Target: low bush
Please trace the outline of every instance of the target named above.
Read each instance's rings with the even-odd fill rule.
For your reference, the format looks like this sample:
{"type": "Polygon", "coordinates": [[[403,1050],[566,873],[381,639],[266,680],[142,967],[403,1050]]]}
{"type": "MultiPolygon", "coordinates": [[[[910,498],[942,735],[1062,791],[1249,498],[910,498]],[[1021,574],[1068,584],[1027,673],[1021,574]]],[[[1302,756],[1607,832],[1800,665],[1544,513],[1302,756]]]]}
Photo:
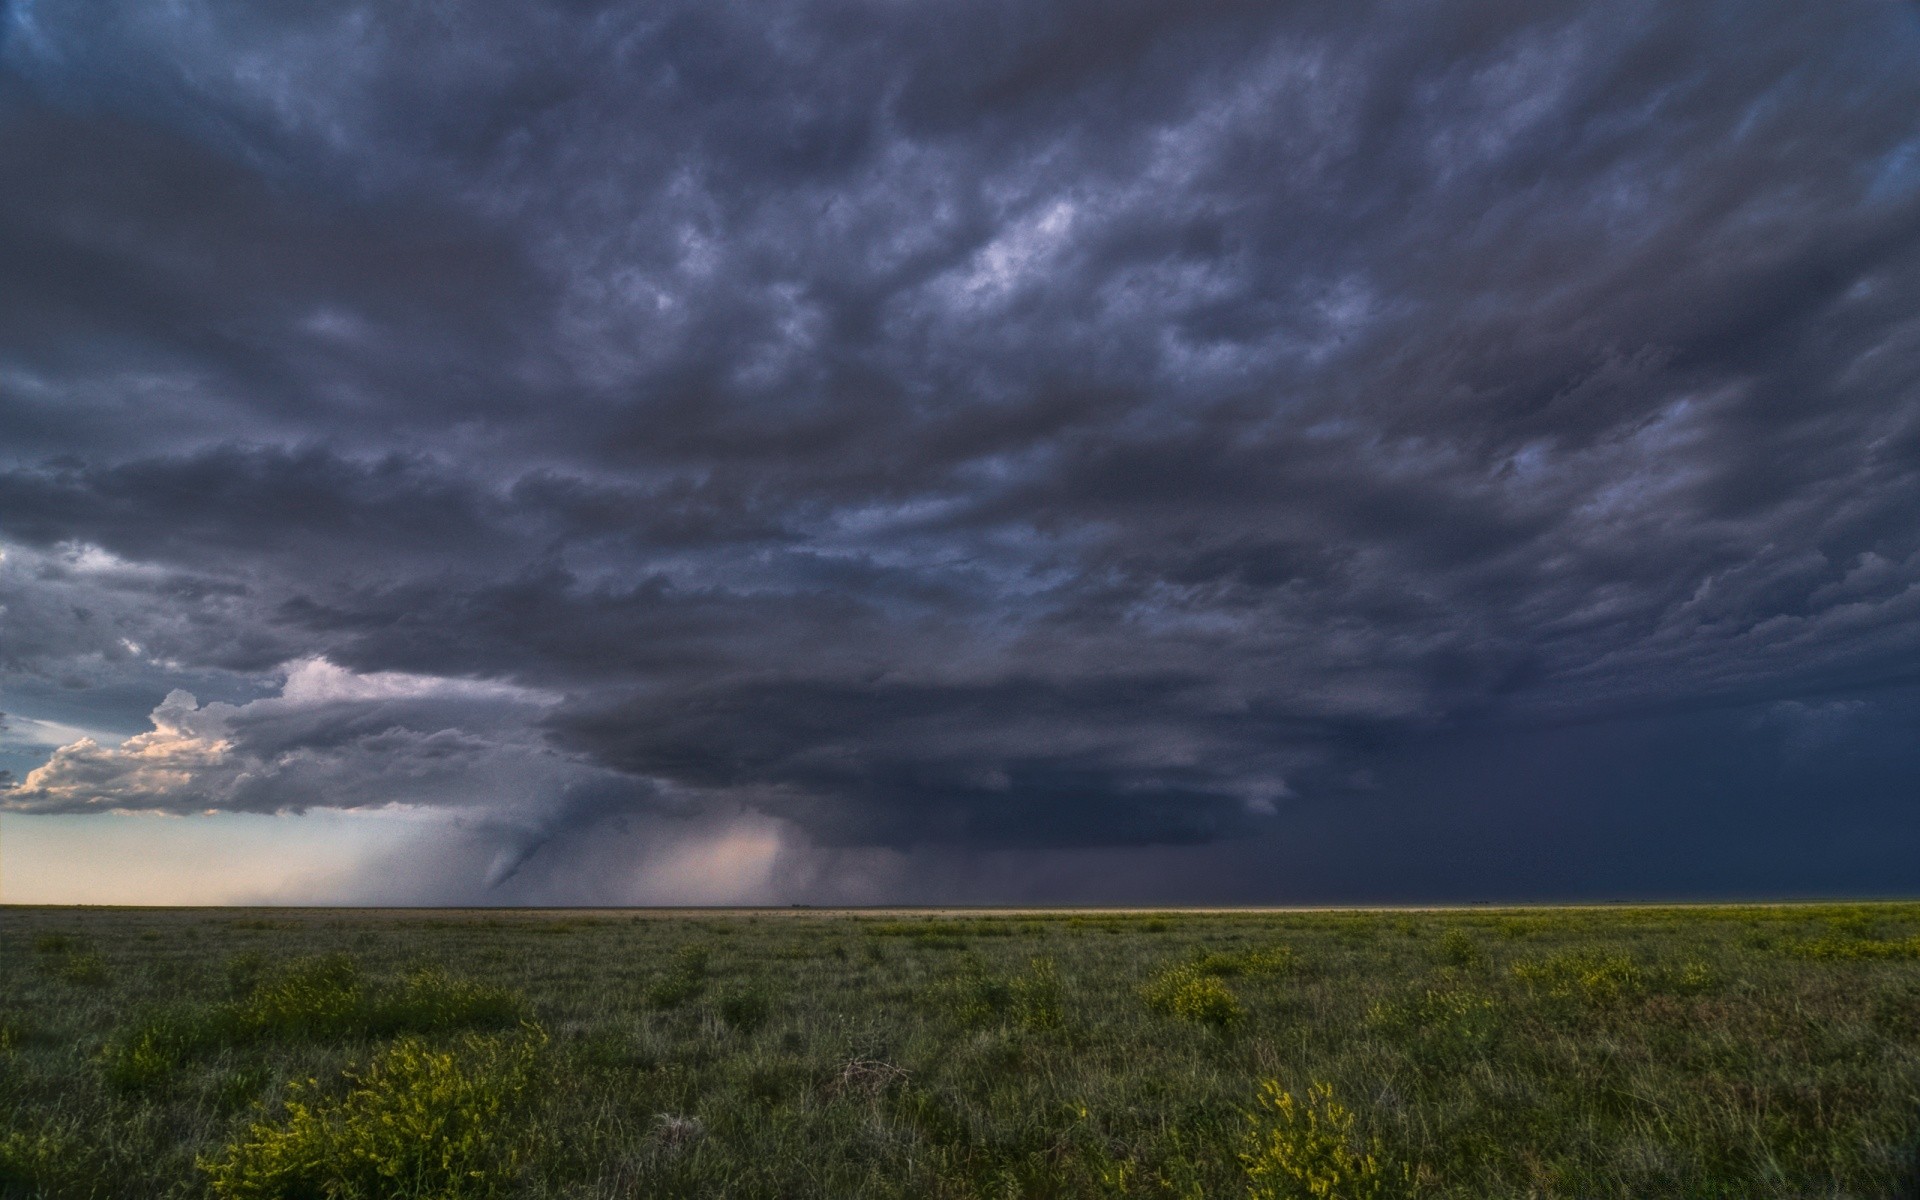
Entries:
{"type": "Polygon", "coordinates": [[[1457,1059],[1486,1051],[1500,1031],[1500,1010],[1490,997],[1455,988],[1429,989],[1413,997],[1378,1002],[1368,1010],[1368,1025],[1411,1049],[1416,1057],[1431,1060],[1457,1059]]]}
{"type": "Polygon", "coordinates": [[[86,1157],[84,1145],[75,1137],[46,1130],[15,1129],[0,1136],[0,1196],[49,1197],[85,1194],[86,1157]]]}
{"type": "Polygon", "coordinates": [[[1486,964],[1486,954],[1475,939],[1463,929],[1455,927],[1446,929],[1440,940],[1439,959],[1443,964],[1462,969],[1476,969],[1486,964]]]}
{"type": "Polygon", "coordinates": [[[1013,1014],[1021,1028],[1038,1031],[1060,1029],[1065,1023],[1063,991],[1055,961],[1050,957],[1031,958],[1027,971],[1013,978],[1011,982],[1013,1014]]]}
{"type": "Polygon", "coordinates": [[[670,1009],[704,992],[709,952],[704,946],[694,944],[681,947],[676,953],[673,965],[650,984],[644,995],[648,1006],[659,1009],[670,1009]]]}
{"type": "Polygon", "coordinates": [[[350,957],[335,955],[297,960],[261,974],[243,999],[214,1005],[177,1005],[156,1011],[108,1041],[103,1053],[106,1075],[118,1087],[139,1088],[159,1083],[191,1058],[217,1048],[266,1041],[324,1040],[343,1037],[377,1037],[515,1026],[530,1016],[525,1000],[510,991],[461,979],[436,969],[422,969],[396,984],[368,985],[350,957]]]}
{"type": "Polygon", "coordinates": [[[376,1057],[364,1072],[347,1074],[350,1087],[343,1097],[328,1098],[313,1079],[290,1087],[282,1120],[256,1123],[220,1154],[199,1162],[214,1196],[237,1200],[291,1200],[296,1197],[485,1200],[506,1195],[535,1143],[530,1113],[538,1096],[537,1061],[547,1038],[531,1026],[517,1036],[469,1035],[451,1049],[437,1049],[416,1038],[402,1038],[376,1057]]]}
{"type": "Polygon", "coordinates": [[[1851,931],[1829,933],[1817,939],[1790,940],[1776,943],[1774,948],[1789,957],[1816,960],[1879,960],[1920,958],[1920,935],[1897,939],[1884,939],[1861,936],[1851,931]]]}
{"type": "Polygon", "coordinates": [[[1255,1110],[1249,1114],[1241,1161],[1247,1174],[1249,1200],[1385,1200],[1410,1192],[1409,1172],[1390,1166],[1378,1138],[1361,1139],[1356,1131],[1356,1116],[1336,1099],[1329,1084],[1311,1083],[1304,1099],[1298,1099],[1274,1080],[1263,1082],[1255,1110]]]}
{"type": "Polygon", "coordinates": [[[99,954],[92,952],[74,952],[69,954],[52,970],[55,977],[65,982],[83,986],[95,987],[105,985],[110,978],[106,962],[99,954]]]}
{"type": "Polygon", "coordinates": [[[1240,951],[1197,951],[1191,965],[1200,973],[1225,978],[1240,976],[1267,976],[1289,973],[1296,965],[1291,949],[1283,945],[1240,951]]]}
{"type": "Polygon", "coordinates": [[[1026,971],[1012,976],[994,971],[980,958],[969,954],[956,974],[935,992],[939,1004],[963,1026],[976,1029],[1005,1024],[1036,1031],[1059,1029],[1065,1022],[1063,991],[1054,959],[1033,957],[1026,971]]]}
{"type": "Polygon", "coordinates": [[[1570,952],[1538,960],[1527,960],[1513,965],[1512,975],[1536,997],[1591,1009],[1605,1009],[1638,997],[1647,990],[1648,980],[1645,972],[1626,955],[1595,952],[1570,952]]]}
{"type": "Polygon", "coordinates": [[[765,1024],[772,1011],[772,999],[764,988],[757,985],[747,985],[729,989],[720,996],[716,1008],[719,1017],[728,1027],[743,1032],[753,1032],[765,1024]]]}
{"type": "Polygon", "coordinates": [[[1224,1029],[1234,1026],[1245,1018],[1247,1010],[1230,988],[1216,975],[1205,972],[1192,963],[1184,963],[1162,970],[1140,987],[1140,994],[1149,1008],[1168,1017],[1224,1029]]]}

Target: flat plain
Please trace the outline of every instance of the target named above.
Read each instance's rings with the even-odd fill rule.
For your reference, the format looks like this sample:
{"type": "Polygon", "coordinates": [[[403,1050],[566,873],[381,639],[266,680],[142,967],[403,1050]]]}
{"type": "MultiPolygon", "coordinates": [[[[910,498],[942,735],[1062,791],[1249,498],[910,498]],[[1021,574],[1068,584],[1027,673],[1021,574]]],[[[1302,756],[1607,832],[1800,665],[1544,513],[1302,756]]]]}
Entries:
{"type": "Polygon", "coordinates": [[[1920,1126],[1920,903],[1334,911],[322,910],[0,909],[0,1194],[9,1197],[825,1197],[1898,1197],[1912,1192],[1920,1126]]]}

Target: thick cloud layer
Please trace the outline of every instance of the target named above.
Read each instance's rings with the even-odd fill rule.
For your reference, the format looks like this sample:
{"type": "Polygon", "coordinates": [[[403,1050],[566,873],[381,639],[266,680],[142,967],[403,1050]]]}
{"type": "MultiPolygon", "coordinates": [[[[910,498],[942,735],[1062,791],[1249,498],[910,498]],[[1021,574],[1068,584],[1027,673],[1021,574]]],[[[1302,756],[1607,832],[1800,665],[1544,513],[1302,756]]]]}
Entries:
{"type": "MultiPolygon", "coordinates": [[[[1490,889],[1540,887],[1530,855],[1645,825],[1652,792],[1703,833],[1739,819],[1711,793],[1729,763],[1796,762],[1744,781],[1779,847],[1806,844],[1795,778],[1844,780],[1863,826],[1911,847],[1920,815],[1886,799],[1920,778],[1901,717],[1920,666],[1920,8],[1879,0],[1833,5],[1044,4],[340,7],[299,15],[220,4],[55,6],[13,0],[0,32],[0,209],[0,696],[27,719],[138,736],[77,739],[20,768],[3,804],[29,812],[437,804],[482,813],[496,880],[541,857],[588,892],[611,867],[572,834],[634,816],[774,828],[826,855],[1020,855],[1039,879],[1084,848],[1191,846],[1154,862],[1285,845],[1260,861],[1304,879],[1331,813],[1420,835],[1506,824],[1536,832],[1485,863],[1490,889]],[[1571,729],[1593,769],[1577,790],[1511,767],[1571,729]]],[[[1825,877],[1734,853],[1699,887],[1759,890],[1847,876],[1840,846],[1825,877]]],[[[1349,885],[1390,896],[1413,851],[1349,885]]],[[[1467,886],[1427,874],[1408,893],[1467,886]]]]}

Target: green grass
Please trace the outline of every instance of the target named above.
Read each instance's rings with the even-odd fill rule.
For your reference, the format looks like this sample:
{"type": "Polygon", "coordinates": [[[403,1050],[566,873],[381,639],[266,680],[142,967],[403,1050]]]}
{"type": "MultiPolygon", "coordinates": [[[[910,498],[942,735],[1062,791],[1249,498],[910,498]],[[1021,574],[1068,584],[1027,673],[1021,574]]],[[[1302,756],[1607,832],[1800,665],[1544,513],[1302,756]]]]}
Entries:
{"type": "Polygon", "coordinates": [[[956,914],[288,911],[0,909],[0,1197],[569,1197],[1253,1197],[1882,1198],[1912,1195],[1920,1128],[1920,904],[1366,912],[956,914]]]}

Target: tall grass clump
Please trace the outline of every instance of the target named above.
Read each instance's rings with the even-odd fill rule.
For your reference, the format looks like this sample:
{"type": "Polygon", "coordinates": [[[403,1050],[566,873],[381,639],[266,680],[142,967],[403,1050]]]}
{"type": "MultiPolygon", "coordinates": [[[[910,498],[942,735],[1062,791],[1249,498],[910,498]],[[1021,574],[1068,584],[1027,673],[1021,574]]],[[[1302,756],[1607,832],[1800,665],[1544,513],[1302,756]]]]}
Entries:
{"type": "Polygon", "coordinates": [[[1535,996],[1565,1006],[1606,1009],[1641,996],[1648,988],[1647,974],[1627,955],[1589,951],[1563,953],[1543,959],[1522,961],[1512,966],[1512,975],[1535,996]]]}
{"type": "Polygon", "coordinates": [[[1297,967],[1291,949],[1283,944],[1269,947],[1240,951],[1197,951],[1192,961],[1193,968],[1200,973],[1225,978],[1241,976],[1269,976],[1289,973],[1297,967]]]}
{"type": "Polygon", "coordinates": [[[1356,1116],[1335,1098],[1330,1084],[1311,1083],[1304,1100],[1298,1100],[1274,1079],[1262,1083],[1256,1109],[1249,1114],[1241,1160],[1247,1176],[1249,1200],[1387,1200],[1410,1193],[1408,1171],[1391,1167],[1378,1138],[1361,1139],[1356,1131],[1356,1116]]]}
{"type": "Polygon", "coordinates": [[[293,960],[276,970],[246,971],[253,981],[242,999],[211,1005],[177,1004],[157,1010],[109,1039],[102,1053],[107,1080],[122,1088],[142,1088],[162,1082],[187,1061],[217,1049],[270,1041],[323,1041],[351,1037],[385,1037],[469,1029],[508,1028],[530,1016],[525,999],[507,990],[455,977],[435,968],[421,969],[395,983],[368,983],[349,956],[330,955],[293,960]]]}
{"type": "Polygon", "coordinates": [[[1061,1028],[1065,1023],[1063,991],[1055,961],[1049,957],[1034,957],[1026,971],[1011,976],[991,970],[983,959],[969,955],[939,993],[943,1006],[962,1025],[973,1029],[1008,1023],[1026,1030],[1041,1031],[1061,1028]]]}
{"type": "Polygon", "coordinates": [[[1151,977],[1140,989],[1140,995],[1149,1008],[1165,1016],[1225,1030],[1240,1023],[1247,1015],[1245,1007],[1231,989],[1216,975],[1203,970],[1193,962],[1170,966],[1151,977]]]}
{"type": "Polygon", "coordinates": [[[363,1072],[348,1072],[348,1092],[337,1098],[326,1096],[315,1079],[291,1085],[281,1120],[257,1122],[218,1155],[199,1161],[213,1195],[230,1200],[291,1200],[308,1197],[348,1200],[489,1200],[507,1195],[535,1144],[532,1110],[539,1097],[538,1058],[547,1037],[530,1026],[517,1036],[468,1035],[452,1048],[438,1049],[417,1038],[401,1038],[376,1057],[363,1072]]]}
{"type": "Polygon", "coordinates": [[[1055,960],[1050,957],[1035,957],[1030,960],[1028,970],[1014,978],[1012,984],[1013,1012],[1022,1028],[1038,1031],[1060,1029],[1065,1023],[1063,990],[1055,960]]]}
{"type": "Polygon", "coordinates": [[[710,952],[704,945],[692,944],[680,947],[675,956],[672,966],[650,984],[645,993],[645,999],[650,1006],[659,1009],[669,1009],[697,996],[705,989],[710,952]]]}
{"type": "Polygon", "coordinates": [[[1450,927],[1441,935],[1439,960],[1445,965],[1461,969],[1478,969],[1486,964],[1486,954],[1475,939],[1466,930],[1456,927],[1450,927]]]}
{"type": "Polygon", "coordinates": [[[1786,941],[1778,946],[1779,950],[1788,957],[1812,960],[1879,960],[1920,958],[1920,936],[1895,939],[1876,938],[1859,933],[1856,929],[1843,928],[1817,938],[1786,941]]]}
{"type": "Polygon", "coordinates": [[[1501,1013],[1494,1001],[1487,996],[1455,988],[1429,989],[1413,997],[1376,1002],[1368,1011],[1368,1026],[1388,1037],[1391,1043],[1408,1047],[1419,1057],[1431,1060],[1458,1059],[1487,1051],[1500,1031],[1501,1013]]]}
{"type": "Polygon", "coordinates": [[[17,1129],[0,1136],[0,1197],[51,1197],[86,1194],[86,1157],[81,1143],[74,1137],[44,1130],[17,1129]]]}

